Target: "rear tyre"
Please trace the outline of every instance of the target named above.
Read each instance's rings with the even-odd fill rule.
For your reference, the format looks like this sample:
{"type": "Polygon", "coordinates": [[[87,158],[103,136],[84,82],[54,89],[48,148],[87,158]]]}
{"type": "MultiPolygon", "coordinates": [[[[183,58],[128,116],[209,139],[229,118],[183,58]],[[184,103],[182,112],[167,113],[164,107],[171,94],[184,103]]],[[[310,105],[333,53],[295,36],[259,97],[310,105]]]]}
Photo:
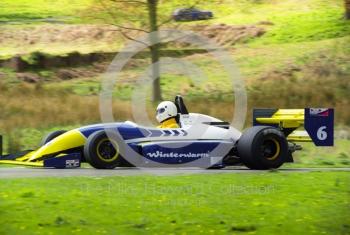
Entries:
{"type": "Polygon", "coordinates": [[[278,129],[273,127],[267,126],[254,126],[245,131],[242,135],[237,144],[237,149],[238,155],[243,163],[249,168],[252,169],[262,170],[274,168],[279,168],[287,159],[289,155],[288,147],[288,143],[283,133],[278,129]]]}
{"type": "Polygon", "coordinates": [[[59,131],[54,131],[48,134],[41,140],[40,145],[41,146],[42,146],[54,139],[59,136],[65,133],[67,131],[63,130],[57,130],[59,131]]]}
{"type": "Polygon", "coordinates": [[[100,169],[112,169],[116,167],[122,166],[123,161],[121,156],[119,152],[119,147],[117,141],[109,139],[107,135],[103,129],[90,135],[88,138],[84,147],[84,156],[86,160],[89,164],[95,168],[100,169]]]}

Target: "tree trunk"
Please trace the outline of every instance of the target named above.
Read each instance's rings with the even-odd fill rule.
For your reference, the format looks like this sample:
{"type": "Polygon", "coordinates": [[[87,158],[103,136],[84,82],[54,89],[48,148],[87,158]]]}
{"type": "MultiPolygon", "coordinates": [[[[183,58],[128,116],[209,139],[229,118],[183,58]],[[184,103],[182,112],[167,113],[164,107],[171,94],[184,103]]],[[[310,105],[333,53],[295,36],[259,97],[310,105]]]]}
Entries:
{"type": "Polygon", "coordinates": [[[345,3],[345,19],[350,20],[350,0],[346,0],[344,1],[345,3]]]}
{"type": "Polygon", "coordinates": [[[152,98],[153,102],[156,102],[162,100],[160,84],[160,77],[159,56],[159,44],[154,44],[154,42],[158,40],[158,33],[153,33],[158,31],[157,18],[157,8],[158,0],[147,0],[148,11],[149,15],[149,19],[150,31],[153,32],[152,36],[150,38],[151,43],[153,44],[150,48],[152,67],[152,74],[155,78],[153,82],[153,89],[152,98]]]}

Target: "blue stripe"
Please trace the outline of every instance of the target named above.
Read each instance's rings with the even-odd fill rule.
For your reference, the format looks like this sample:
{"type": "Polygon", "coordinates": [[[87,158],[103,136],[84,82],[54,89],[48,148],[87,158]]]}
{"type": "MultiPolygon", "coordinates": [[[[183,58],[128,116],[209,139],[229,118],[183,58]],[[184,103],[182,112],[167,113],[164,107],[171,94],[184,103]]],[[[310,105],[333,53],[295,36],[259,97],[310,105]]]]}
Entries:
{"type": "Polygon", "coordinates": [[[117,123],[113,124],[107,124],[105,125],[101,124],[89,126],[87,126],[77,129],[87,138],[92,134],[97,131],[100,131],[106,129],[113,129],[117,128],[117,129],[124,140],[134,139],[139,138],[143,138],[146,136],[142,133],[142,129],[145,133],[146,132],[145,130],[137,127],[122,123],[117,123]]]}

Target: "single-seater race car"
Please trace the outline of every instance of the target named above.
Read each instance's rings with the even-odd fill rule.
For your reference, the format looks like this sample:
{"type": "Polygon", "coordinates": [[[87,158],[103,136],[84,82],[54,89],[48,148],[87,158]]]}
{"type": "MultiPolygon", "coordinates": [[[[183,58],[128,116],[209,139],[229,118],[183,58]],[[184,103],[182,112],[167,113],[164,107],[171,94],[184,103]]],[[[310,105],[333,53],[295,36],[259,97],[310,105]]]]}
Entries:
{"type": "Polygon", "coordinates": [[[290,109],[254,109],[253,116],[253,126],[247,129],[242,133],[233,127],[227,122],[202,114],[188,112],[182,97],[178,95],[174,100],[178,110],[177,120],[180,128],[172,129],[164,129],[140,126],[130,121],[115,123],[107,123],[85,126],[68,131],[56,131],[49,134],[43,139],[40,147],[33,151],[29,150],[14,154],[0,155],[0,164],[13,164],[39,167],[60,168],[71,168],[80,167],[81,162],[87,162],[92,166],[99,169],[112,169],[116,167],[126,167],[134,166],[151,167],[158,166],[162,167],[171,166],[196,166],[206,168],[221,168],[232,165],[243,164],[251,169],[262,169],[278,168],[286,162],[293,162],[292,153],[303,148],[295,142],[313,141],[316,146],[333,146],[334,118],[334,110],[322,108],[290,109]],[[305,131],[301,133],[298,129],[304,127],[305,131]]]}

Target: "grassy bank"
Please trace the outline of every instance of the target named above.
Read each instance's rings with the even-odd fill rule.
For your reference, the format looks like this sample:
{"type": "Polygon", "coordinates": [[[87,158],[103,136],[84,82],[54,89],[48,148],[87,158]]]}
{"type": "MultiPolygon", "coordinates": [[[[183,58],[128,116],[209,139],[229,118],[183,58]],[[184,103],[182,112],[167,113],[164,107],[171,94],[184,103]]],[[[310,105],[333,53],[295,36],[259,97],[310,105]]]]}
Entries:
{"type": "Polygon", "coordinates": [[[310,234],[347,234],[350,228],[349,199],[350,178],[348,173],[342,172],[279,173],[265,173],[250,174],[193,175],[183,176],[160,176],[93,178],[56,178],[34,179],[12,179],[0,180],[0,209],[2,217],[0,229],[0,233],[23,234],[131,234],[185,234],[189,233],[208,234],[248,233],[253,234],[274,234],[279,233],[300,234],[306,231],[310,234]]]}
{"type": "MultiPolygon", "coordinates": [[[[348,92],[350,71],[348,60],[350,54],[347,37],[333,41],[326,40],[322,44],[309,43],[280,47],[270,51],[271,47],[243,48],[231,52],[242,74],[242,78],[245,82],[248,100],[247,126],[251,119],[251,110],[256,107],[277,108],[334,107],[336,111],[336,125],[350,125],[350,110],[347,108],[350,104],[348,92]],[[287,54],[288,50],[294,53],[287,54]]],[[[9,70],[2,70],[4,74],[1,86],[0,103],[2,111],[0,115],[1,120],[0,130],[9,130],[14,127],[21,128],[31,127],[40,129],[60,125],[69,125],[91,123],[100,121],[99,108],[99,95],[102,79],[98,76],[89,77],[95,67],[85,67],[79,68],[61,69],[66,73],[86,75],[67,80],[61,80],[49,76],[60,72],[60,68],[49,71],[35,71],[35,76],[42,76],[37,84],[26,84],[17,77],[22,73],[17,74],[9,70]]],[[[176,94],[182,94],[185,98],[187,105],[191,112],[199,112],[214,116],[228,121],[232,121],[234,94],[232,90],[232,84],[222,66],[206,54],[181,57],[183,61],[190,62],[203,72],[208,78],[196,77],[194,81],[186,74],[173,67],[173,73],[167,73],[162,75],[161,85],[164,99],[173,100],[176,94]]],[[[148,66],[146,59],[139,59],[131,62],[135,64],[122,71],[114,91],[114,110],[118,120],[134,119],[129,102],[136,89],[138,79],[148,66]]],[[[149,119],[154,120],[154,106],[149,102],[149,119]]]]}
{"type": "Polygon", "coordinates": [[[34,0],[18,0],[14,1],[10,0],[3,0],[1,3],[0,18],[0,22],[15,22],[20,23],[33,22],[43,20],[49,20],[65,21],[69,20],[76,19],[78,12],[83,10],[91,4],[93,0],[62,0],[58,1],[34,0]]]}
{"type": "MultiPolygon", "coordinates": [[[[118,50],[125,42],[125,37],[115,32],[116,28],[112,29],[104,24],[117,22],[129,26],[133,24],[139,26],[144,24],[147,16],[141,8],[132,8],[136,15],[128,15],[118,10],[121,8],[128,9],[129,3],[112,4],[109,10],[115,11],[115,17],[113,21],[110,16],[101,5],[100,1],[89,0],[77,1],[53,1],[33,0],[27,1],[19,0],[13,1],[5,0],[0,11],[0,23],[6,23],[0,27],[4,39],[0,41],[0,55],[10,55],[28,53],[39,50],[43,52],[56,54],[77,51],[85,53],[97,51],[105,51],[118,50]],[[5,36],[11,30],[13,35],[7,41],[5,36]],[[65,37],[60,37],[56,40],[57,33],[65,34],[65,37]],[[99,26],[104,32],[99,31],[95,26],[99,26]],[[87,30],[91,34],[86,34],[87,30]],[[26,37],[18,35],[27,35],[26,37]],[[65,40],[68,36],[69,40],[65,40]]],[[[236,25],[256,25],[263,28],[267,31],[262,37],[242,42],[249,45],[271,45],[289,43],[309,42],[342,37],[350,35],[350,26],[342,17],[344,12],[342,0],[306,0],[301,3],[290,0],[280,0],[276,1],[264,0],[260,1],[238,0],[222,0],[218,5],[218,1],[166,1],[159,4],[159,22],[168,20],[173,10],[179,7],[189,6],[196,3],[197,7],[214,11],[215,18],[207,21],[185,22],[170,22],[164,25],[163,29],[176,28],[184,28],[188,29],[192,26],[221,24],[236,25]]]]}

